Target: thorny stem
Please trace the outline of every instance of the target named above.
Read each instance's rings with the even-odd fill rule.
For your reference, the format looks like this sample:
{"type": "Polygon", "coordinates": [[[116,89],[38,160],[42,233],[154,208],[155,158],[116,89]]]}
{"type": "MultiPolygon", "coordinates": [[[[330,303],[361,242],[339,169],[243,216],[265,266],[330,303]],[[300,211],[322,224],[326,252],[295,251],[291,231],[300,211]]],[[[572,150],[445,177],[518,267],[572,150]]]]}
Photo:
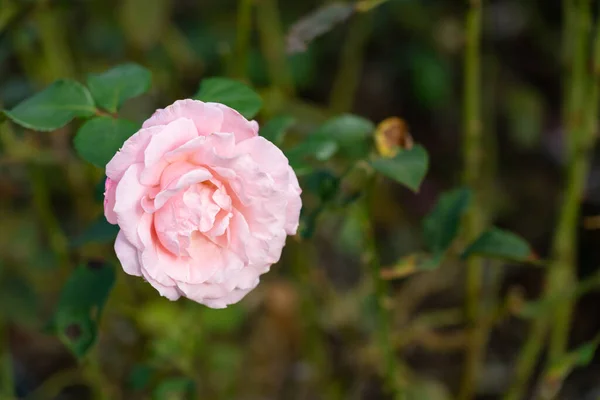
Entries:
{"type": "MultiPolygon", "coordinates": [[[[567,186],[553,241],[548,287],[549,293],[563,286],[569,287],[575,284],[575,272],[577,223],[580,212],[580,205],[584,190],[590,162],[590,149],[593,142],[592,132],[585,118],[587,113],[586,106],[593,108],[587,97],[588,82],[587,61],[588,32],[590,21],[590,0],[573,1],[570,6],[574,8],[574,21],[573,30],[574,48],[571,83],[565,123],[567,136],[566,140],[568,147],[567,186]]],[[[562,302],[556,309],[552,323],[549,354],[550,363],[564,355],[567,345],[573,301],[562,302]]],[[[595,116],[596,106],[593,110],[595,116]]]]}
{"type": "MultiPolygon", "coordinates": [[[[591,12],[589,0],[565,0],[564,14],[566,22],[564,37],[573,47],[571,70],[567,70],[568,84],[565,91],[564,117],[567,135],[567,181],[566,190],[553,242],[549,275],[544,295],[547,299],[558,291],[573,288],[575,283],[577,224],[580,213],[580,205],[590,164],[591,150],[595,141],[598,101],[598,73],[600,65],[600,27],[597,31],[594,41],[594,73],[593,80],[589,78],[586,67],[587,57],[586,53],[591,12]]],[[[559,304],[553,309],[552,317],[546,314],[539,315],[531,326],[529,336],[519,356],[517,364],[515,381],[503,400],[517,400],[521,399],[532,374],[548,329],[550,328],[549,366],[565,354],[570,326],[570,316],[574,300],[570,299],[559,304]]]]}
{"type": "MultiPolygon", "coordinates": [[[[475,202],[465,217],[465,240],[472,241],[480,233],[483,223],[483,211],[478,200],[481,183],[481,174],[483,163],[483,151],[484,145],[482,133],[481,112],[481,66],[480,52],[481,34],[482,5],[480,0],[470,0],[470,6],[466,18],[466,37],[464,65],[464,114],[463,118],[464,130],[463,145],[464,167],[464,182],[475,191],[475,202]]],[[[469,345],[466,349],[465,368],[458,399],[463,400],[472,399],[475,393],[477,380],[477,374],[482,355],[484,331],[479,323],[482,277],[482,260],[472,257],[467,263],[466,292],[466,313],[469,326],[469,345]]]]}

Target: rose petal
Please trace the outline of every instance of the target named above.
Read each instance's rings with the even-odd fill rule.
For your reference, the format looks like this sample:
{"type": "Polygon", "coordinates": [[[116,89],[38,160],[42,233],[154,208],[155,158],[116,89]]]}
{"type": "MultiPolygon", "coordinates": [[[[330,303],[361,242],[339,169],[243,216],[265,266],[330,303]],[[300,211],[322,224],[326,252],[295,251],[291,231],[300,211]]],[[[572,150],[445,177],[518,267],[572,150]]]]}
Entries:
{"type": "Polygon", "coordinates": [[[137,228],[141,218],[145,215],[141,205],[141,200],[148,189],[139,183],[139,178],[142,168],[142,164],[133,164],[128,168],[116,187],[114,213],[116,214],[118,224],[127,239],[130,242],[139,249],[143,248],[137,234],[137,228]]]}
{"type": "Polygon", "coordinates": [[[159,109],[147,120],[143,123],[143,128],[160,125],[166,125],[180,118],[190,118],[194,123],[198,135],[205,136],[215,132],[221,131],[223,116],[222,111],[211,103],[205,103],[198,100],[187,99],[185,100],[179,100],[164,109],[159,109]]]}
{"type": "Polygon", "coordinates": [[[130,243],[125,236],[122,229],[117,236],[114,247],[117,256],[120,262],[123,269],[127,274],[137,276],[142,276],[141,267],[139,263],[138,254],[137,248],[130,243]]]}
{"type": "Polygon", "coordinates": [[[217,108],[222,112],[223,118],[221,128],[217,131],[231,133],[235,134],[236,142],[240,142],[258,135],[258,124],[254,121],[250,122],[237,111],[223,104],[217,103],[205,103],[217,108]]]}
{"type": "Polygon", "coordinates": [[[159,133],[153,135],[144,152],[144,169],[140,178],[141,183],[148,185],[157,185],[160,181],[162,171],[168,166],[169,162],[164,158],[165,154],[179,147],[189,141],[197,137],[197,133],[194,124],[190,119],[184,118],[180,118],[165,126],[159,133]]]}
{"type": "Polygon", "coordinates": [[[115,212],[114,213],[114,208],[116,200],[115,195],[116,197],[116,186],[114,182],[110,178],[106,178],[105,182],[104,205],[104,210],[105,216],[108,222],[112,224],[117,224],[117,216],[115,212]]]}
{"type": "Polygon", "coordinates": [[[152,136],[163,130],[163,127],[152,127],[140,130],[125,141],[122,148],[116,153],[106,166],[106,175],[115,182],[118,182],[122,177],[125,172],[132,164],[141,163],[144,161],[144,152],[152,136]]]}

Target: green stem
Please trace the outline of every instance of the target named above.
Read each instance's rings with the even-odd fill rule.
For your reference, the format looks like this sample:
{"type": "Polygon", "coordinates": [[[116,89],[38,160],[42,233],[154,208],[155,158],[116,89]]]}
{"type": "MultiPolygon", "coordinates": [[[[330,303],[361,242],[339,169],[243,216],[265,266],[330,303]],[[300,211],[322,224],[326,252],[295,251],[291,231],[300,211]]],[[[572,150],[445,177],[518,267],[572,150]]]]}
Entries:
{"type": "MultiPolygon", "coordinates": [[[[593,105],[587,95],[589,85],[587,69],[587,52],[591,11],[589,0],[571,1],[574,10],[573,40],[574,46],[573,65],[569,101],[565,123],[567,135],[568,152],[567,185],[552,245],[552,256],[547,289],[551,293],[561,288],[572,287],[575,282],[577,228],[581,202],[590,165],[591,149],[593,142],[592,132],[586,118],[588,112],[587,107],[596,115],[597,104],[593,105]]],[[[565,301],[555,309],[551,328],[549,355],[550,364],[564,354],[567,347],[573,301],[565,301]]]]}
{"type": "Polygon", "coordinates": [[[246,77],[248,54],[248,49],[250,41],[252,9],[253,0],[239,0],[237,19],[237,30],[234,62],[232,74],[235,77],[244,79],[246,77]]]}
{"type": "Polygon", "coordinates": [[[539,355],[543,345],[548,325],[548,320],[545,315],[534,320],[529,329],[529,334],[528,339],[520,351],[516,366],[515,375],[514,379],[506,394],[504,395],[503,400],[522,400],[533,370],[538,360],[539,355]]]}
{"type": "MultiPolygon", "coordinates": [[[[470,6],[466,18],[466,44],[464,64],[464,136],[463,141],[464,171],[464,182],[475,191],[475,202],[465,217],[465,240],[472,241],[481,231],[484,217],[480,202],[481,174],[483,163],[483,153],[484,145],[482,133],[480,87],[481,62],[480,55],[482,8],[481,0],[470,0],[470,6]]],[[[484,341],[484,332],[480,323],[480,308],[482,277],[482,261],[477,258],[471,258],[467,263],[466,290],[466,313],[469,326],[469,345],[466,350],[465,367],[458,398],[462,400],[472,399],[475,393],[479,366],[481,361],[484,341]]]]}
{"type": "Polygon", "coordinates": [[[372,197],[376,188],[377,176],[371,177],[372,182],[367,188],[364,207],[363,222],[363,228],[365,232],[365,256],[366,262],[370,271],[377,303],[377,330],[379,349],[384,361],[384,377],[386,386],[396,400],[403,400],[407,397],[403,382],[399,377],[400,368],[394,351],[394,347],[391,335],[392,331],[391,320],[391,316],[387,304],[389,289],[389,285],[387,281],[381,278],[381,265],[376,246],[375,233],[373,227],[373,220],[371,215],[372,197]]]}
{"type": "MultiPolygon", "coordinates": [[[[550,300],[557,292],[575,290],[576,233],[581,201],[589,168],[591,153],[595,138],[598,102],[598,86],[600,82],[597,71],[600,70],[600,30],[597,31],[594,43],[594,82],[587,80],[586,66],[587,30],[590,19],[589,0],[565,0],[563,11],[566,23],[563,41],[568,41],[564,48],[573,47],[572,70],[566,69],[568,85],[565,89],[564,117],[567,134],[568,158],[566,191],[552,245],[552,257],[548,280],[543,296],[550,300]],[[590,97],[585,97],[589,86],[591,88],[590,97]]],[[[553,309],[551,317],[544,313],[533,321],[529,334],[517,361],[515,381],[503,400],[518,400],[522,398],[542,348],[543,340],[547,333],[547,329],[551,327],[551,332],[548,367],[564,355],[567,344],[574,299],[570,298],[557,304],[553,309]]]]}
{"type": "Polygon", "coordinates": [[[267,63],[267,67],[272,84],[284,93],[292,96],[294,92],[294,87],[291,73],[285,51],[283,30],[281,24],[277,0],[259,0],[257,7],[257,19],[262,51],[267,63]]]}
{"type": "Polygon", "coordinates": [[[348,31],[346,40],[343,47],[338,72],[334,81],[330,99],[330,108],[333,113],[337,113],[350,111],[352,108],[363,64],[364,49],[371,30],[371,14],[360,14],[355,16],[348,31]]]}

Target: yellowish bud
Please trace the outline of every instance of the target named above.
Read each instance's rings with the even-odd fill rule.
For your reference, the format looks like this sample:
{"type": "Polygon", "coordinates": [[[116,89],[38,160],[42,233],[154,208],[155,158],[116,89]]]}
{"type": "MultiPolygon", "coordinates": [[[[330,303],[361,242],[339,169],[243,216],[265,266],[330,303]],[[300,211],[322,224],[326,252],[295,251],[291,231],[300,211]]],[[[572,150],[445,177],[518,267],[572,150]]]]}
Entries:
{"type": "Polygon", "coordinates": [[[391,158],[395,156],[399,150],[406,150],[411,149],[413,145],[413,141],[412,137],[408,131],[408,126],[401,118],[395,117],[390,117],[379,123],[375,132],[375,143],[378,152],[381,156],[391,158]]]}

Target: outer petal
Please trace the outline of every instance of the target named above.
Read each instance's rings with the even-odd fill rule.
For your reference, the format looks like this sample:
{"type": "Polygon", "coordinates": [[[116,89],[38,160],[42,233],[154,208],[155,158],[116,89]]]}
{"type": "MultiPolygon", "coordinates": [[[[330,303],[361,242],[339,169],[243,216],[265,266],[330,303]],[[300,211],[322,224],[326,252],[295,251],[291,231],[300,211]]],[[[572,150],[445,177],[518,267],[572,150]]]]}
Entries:
{"type": "Polygon", "coordinates": [[[229,305],[234,304],[238,302],[248,294],[254,287],[246,289],[236,289],[230,292],[225,296],[215,299],[205,298],[202,303],[208,307],[218,309],[225,308],[229,305]]]}
{"type": "Polygon", "coordinates": [[[139,249],[143,248],[138,236],[137,231],[138,225],[144,214],[141,204],[141,200],[147,192],[147,188],[140,184],[139,177],[142,168],[142,164],[134,164],[128,168],[116,188],[115,202],[114,211],[117,217],[117,221],[127,240],[139,249]]]}
{"type": "Polygon", "coordinates": [[[289,169],[289,179],[288,196],[287,194],[288,202],[286,208],[286,220],[285,229],[288,235],[292,235],[296,234],[299,223],[300,214],[302,205],[302,201],[300,195],[302,191],[298,183],[296,175],[290,166],[289,169]]]}
{"type": "Polygon", "coordinates": [[[118,182],[129,167],[133,164],[138,163],[142,163],[144,159],[144,152],[152,136],[163,130],[163,126],[159,126],[146,129],[142,129],[126,140],[122,147],[109,162],[106,167],[106,175],[114,181],[118,182]]]}
{"type": "Polygon", "coordinates": [[[143,275],[146,280],[160,293],[160,295],[172,301],[178,300],[181,296],[180,290],[175,286],[166,286],[160,283],[150,276],[146,271],[142,270],[143,275]]]}
{"type": "Polygon", "coordinates": [[[241,155],[248,154],[259,166],[260,170],[267,173],[280,185],[287,185],[289,180],[288,169],[289,163],[287,158],[279,148],[264,138],[257,136],[240,143],[236,147],[236,155],[241,155]]]}
{"type": "Polygon", "coordinates": [[[116,239],[114,247],[117,256],[125,272],[130,275],[138,276],[142,276],[141,267],[139,263],[138,254],[138,249],[129,242],[122,231],[120,231],[116,239]]]}
{"type": "Polygon", "coordinates": [[[186,99],[184,100],[179,100],[166,108],[157,110],[149,119],[144,122],[143,128],[160,125],[166,125],[180,118],[187,118],[192,120],[196,128],[198,135],[206,136],[212,133],[221,131],[223,118],[223,114],[219,108],[210,103],[205,103],[198,100],[186,99]]]}
{"type": "Polygon", "coordinates": [[[116,185],[111,179],[107,177],[105,181],[104,206],[104,210],[105,216],[108,222],[112,224],[117,224],[117,216],[114,211],[116,191],[116,185]]]}
{"type": "Polygon", "coordinates": [[[236,142],[240,142],[258,135],[258,124],[254,121],[249,121],[237,111],[223,104],[217,103],[205,103],[208,105],[214,106],[221,110],[223,117],[223,121],[219,132],[225,132],[234,133],[236,138],[236,142]]]}

